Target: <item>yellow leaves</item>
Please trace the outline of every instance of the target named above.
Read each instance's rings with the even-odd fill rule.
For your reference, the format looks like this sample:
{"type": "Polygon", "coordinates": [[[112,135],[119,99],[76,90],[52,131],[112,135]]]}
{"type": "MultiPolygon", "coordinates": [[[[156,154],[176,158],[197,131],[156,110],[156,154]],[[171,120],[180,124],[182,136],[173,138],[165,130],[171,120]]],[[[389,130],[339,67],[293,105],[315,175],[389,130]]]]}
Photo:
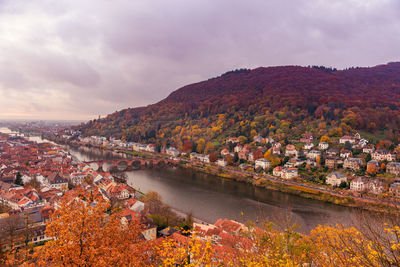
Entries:
{"type": "Polygon", "coordinates": [[[272,168],[279,165],[281,162],[279,157],[272,155],[271,149],[270,151],[269,149],[266,153],[265,151],[264,158],[270,161],[271,162],[271,166],[272,168]]]}
{"type": "Polygon", "coordinates": [[[205,140],[201,138],[197,141],[197,152],[199,153],[203,153],[205,148],[205,140]]]}
{"type": "Polygon", "coordinates": [[[177,266],[175,265],[184,266],[215,266],[216,263],[215,252],[211,243],[209,240],[205,241],[200,240],[195,234],[190,238],[177,234],[173,234],[173,235],[163,240],[157,247],[157,253],[158,257],[157,265],[162,266],[177,266]]]}
{"type": "Polygon", "coordinates": [[[330,142],[330,138],[329,137],[324,135],[324,136],[321,137],[320,142],[325,142],[329,143],[330,142]]]}
{"type": "Polygon", "coordinates": [[[252,129],[250,133],[251,138],[252,138],[257,135],[257,131],[253,129],[252,129]]]}

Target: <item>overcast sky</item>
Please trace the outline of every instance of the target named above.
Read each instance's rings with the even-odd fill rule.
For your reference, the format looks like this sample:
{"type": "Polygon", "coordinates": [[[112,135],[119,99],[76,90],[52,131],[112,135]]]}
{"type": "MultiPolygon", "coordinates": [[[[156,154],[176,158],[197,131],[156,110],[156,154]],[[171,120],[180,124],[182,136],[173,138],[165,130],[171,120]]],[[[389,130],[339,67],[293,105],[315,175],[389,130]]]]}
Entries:
{"type": "Polygon", "coordinates": [[[49,119],[90,119],[125,108],[152,104],[164,98],[173,91],[184,85],[217,76],[231,69],[283,65],[323,65],[344,68],[352,66],[372,66],[393,61],[400,61],[400,0],[394,0],[179,0],[78,0],[31,0],[0,0],[0,118],[49,119]]]}

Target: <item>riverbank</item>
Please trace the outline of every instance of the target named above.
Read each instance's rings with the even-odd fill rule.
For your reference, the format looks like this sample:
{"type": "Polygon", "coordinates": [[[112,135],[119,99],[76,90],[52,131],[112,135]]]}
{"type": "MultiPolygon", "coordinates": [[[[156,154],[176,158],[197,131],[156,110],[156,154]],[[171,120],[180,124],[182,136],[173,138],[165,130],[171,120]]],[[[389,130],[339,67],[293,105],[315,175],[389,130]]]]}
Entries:
{"type": "Polygon", "coordinates": [[[393,204],[376,201],[369,199],[364,199],[332,192],[319,190],[314,188],[312,188],[289,181],[282,181],[271,177],[274,181],[261,177],[257,174],[250,174],[210,165],[188,164],[182,163],[178,165],[183,168],[188,168],[205,173],[217,176],[223,179],[231,179],[240,182],[250,183],[254,186],[289,194],[299,196],[304,198],[311,199],[342,206],[361,209],[376,212],[382,212],[386,213],[395,211],[398,212],[397,206],[393,204]]]}

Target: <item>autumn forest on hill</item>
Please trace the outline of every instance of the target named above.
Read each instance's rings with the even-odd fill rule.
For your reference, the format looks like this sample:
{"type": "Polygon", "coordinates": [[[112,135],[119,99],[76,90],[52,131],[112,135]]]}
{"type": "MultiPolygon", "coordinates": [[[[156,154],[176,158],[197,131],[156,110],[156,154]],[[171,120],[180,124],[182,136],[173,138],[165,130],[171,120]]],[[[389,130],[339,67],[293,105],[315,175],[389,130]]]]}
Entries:
{"type": "Polygon", "coordinates": [[[400,114],[399,108],[400,98],[400,63],[387,63],[389,64],[366,68],[353,68],[342,70],[315,66],[311,67],[292,66],[259,68],[251,70],[243,69],[228,72],[218,77],[183,87],[175,91],[162,101],[146,107],[130,108],[111,114],[104,118],[90,121],[78,127],[84,135],[113,136],[127,141],[156,143],[161,146],[173,145],[183,150],[185,141],[196,143],[200,138],[209,143],[209,150],[221,146],[226,138],[243,136],[249,139],[256,135],[269,136],[277,140],[288,140],[299,138],[305,131],[317,136],[327,135],[337,137],[359,131],[369,135],[372,139],[378,137],[397,143],[399,138],[400,114]]]}

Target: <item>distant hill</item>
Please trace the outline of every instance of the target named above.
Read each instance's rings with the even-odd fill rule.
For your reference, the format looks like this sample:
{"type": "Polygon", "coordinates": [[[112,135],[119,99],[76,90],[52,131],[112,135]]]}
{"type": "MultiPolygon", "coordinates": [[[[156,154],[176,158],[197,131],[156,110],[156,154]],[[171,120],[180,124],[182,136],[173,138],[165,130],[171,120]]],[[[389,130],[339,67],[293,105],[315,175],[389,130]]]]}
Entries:
{"type": "Polygon", "coordinates": [[[155,104],[146,107],[130,108],[113,113],[102,119],[90,121],[78,127],[86,135],[96,135],[113,136],[131,141],[154,142],[164,145],[171,143],[181,147],[184,140],[197,140],[201,138],[218,146],[228,136],[243,136],[250,138],[256,134],[274,137],[278,139],[296,138],[306,131],[319,135],[325,134],[336,135],[358,131],[373,133],[377,131],[385,133],[389,139],[398,139],[398,130],[400,126],[400,63],[390,63],[368,68],[354,68],[338,71],[332,68],[288,66],[236,70],[205,81],[185,86],[173,92],[165,99],[155,104]]]}

